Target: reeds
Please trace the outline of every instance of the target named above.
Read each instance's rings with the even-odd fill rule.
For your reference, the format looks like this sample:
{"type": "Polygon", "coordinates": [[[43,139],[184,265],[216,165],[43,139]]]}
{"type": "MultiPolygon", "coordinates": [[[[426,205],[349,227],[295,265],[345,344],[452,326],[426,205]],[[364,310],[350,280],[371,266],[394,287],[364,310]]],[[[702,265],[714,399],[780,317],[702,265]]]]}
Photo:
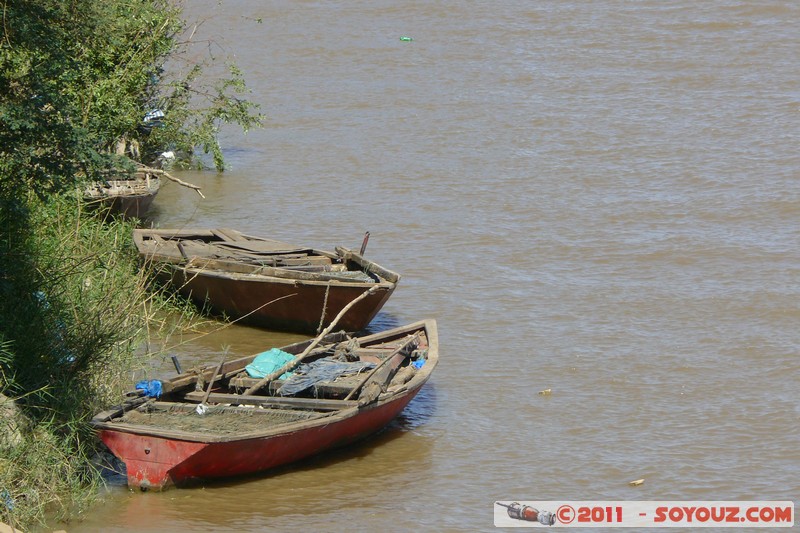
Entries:
{"type": "Polygon", "coordinates": [[[183,312],[175,313],[168,297],[149,290],[131,241],[132,223],[120,220],[102,221],[82,213],[71,199],[61,198],[45,204],[33,198],[27,206],[0,210],[0,247],[0,393],[13,400],[14,411],[0,409],[0,434],[15,435],[14,441],[0,439],[0,521],[22,529],[54,519],[75,516],[96,497],[99,475],[90,465],[98,443],[88,422],[95,412],[121,399],[123,391],[129,387],[134,372],[149,365],[151,338],[163,339],[184,325],[183,312]]]}

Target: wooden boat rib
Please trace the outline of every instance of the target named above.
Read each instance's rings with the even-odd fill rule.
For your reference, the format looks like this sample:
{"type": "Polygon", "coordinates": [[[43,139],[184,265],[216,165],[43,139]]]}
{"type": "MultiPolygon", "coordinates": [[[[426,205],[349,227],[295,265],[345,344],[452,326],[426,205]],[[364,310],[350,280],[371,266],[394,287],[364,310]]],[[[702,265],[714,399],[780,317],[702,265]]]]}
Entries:
{"type": "Polygon", "coordinates": [[[105,208],[126,218],[134,217],[142,218],[150,208],[161,186],[160,178],[155,174],[143,170],[135,172],[132,178],[124,178],[112,179],[94,183],[84,190],[84,198],[89,202],[105,208]]]}
{"type": "MultiPolygon", "coordinates": [[[[182,486],[199,480],[228,477],[258,472],[296,461],[328,449],[349,444],[382,429],[405,408],[429,379],[439,360],[438,337],[435,320],[428,319],[380,333],[352,338],[341,332],[327,336],[304,361],[353,359],[375,365],[370,371],[323,380],[292,396],[274,396],[292,380],[262,389],[255,394],[245,395],[242,389],[255,379],[246,377],[245,369],[257,356],[250,356],[218,365],[204,367],[161,382],[163,395],[157,399],[144,397],[132,392],[123,404],[95,416],[91,422],[110,451],[126,464],[128,486],[158,490],[174,485],[182,486]],[[197,405],[210,406],[204,415],[197,412],[197,405]]],[[[300,356],[312,341],[307,341],[280,348],[293,355],[300,356]]]]}
{"type": "Polygon", "coordinates": [[[399,275],[346,248],[338,247],[332,252],[303,247],[265,238],[250,236],[231,229],[216,229],[204,230],[136,229],[132,239],[145,263],[157,269],[159,278],[202,307],[207,305],[211,311],[253,325],[272,329],[308,333],[315,333],[324,329],[346,305],[368,289],[372,289],[370,295],[355,305],[340,321],[339,327],[348,331],[358,331],[364,329],[388,300],[400,279],[399,275]]]}

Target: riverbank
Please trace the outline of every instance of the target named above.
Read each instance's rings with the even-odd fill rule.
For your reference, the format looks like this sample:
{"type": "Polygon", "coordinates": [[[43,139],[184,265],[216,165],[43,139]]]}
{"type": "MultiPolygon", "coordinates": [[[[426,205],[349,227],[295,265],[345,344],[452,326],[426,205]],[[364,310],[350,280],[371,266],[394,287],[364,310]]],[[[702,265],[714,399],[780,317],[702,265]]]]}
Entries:
{"type": "MultiPolygon", "coordinates": [[[[7,524],[0,522],[0,533],[23,533],[22,531],[15,528],[7,524]]],[[[57,533],[59,532],[55,532],[53,533],[57,533]]]]}
{"type": "MultiPolygon", "coordinates": [[[[188,154],[189,159],[199,145],[220,171],[225,166],[217,136],[222,123],[234,123],[248,129],[261,123],[254,104],[245,99],[246,86],[235,64],[207,83],[196,79],[216,59],[204,54],[188,55],[193,33],[186,34],[181,6],[159,1],[121,2],[36,0],[4,6],[0,66],[0,102],[0,354],[0,393],[11,399],[26,419],[14,440],[0,445],[0,521],[25,530],[48,519],[79,515],[96,497],[98,477],[89,464],[97,442],[87,422],[95,412],[119,400],[120,382],[128,386],[132,371],[148,362],[138,350],[152,336],[161,336],[174,325],[157,317],[170,303],[149,292],[130,242],[132,223],[89,216],[75,193],[93,183],[132,173],[139,163],[151,164],[166,150],[188,154]],[[165,65],[183,54],[185,71],[168,72],[165,65]]],[[[1,417],[0,433],[18,428],[16,417],[1,417]]]]}
{"type": "Polygon", "coordinates": [[[94,413],[118,401],[130,384],[130,375],[148,364],[150,355],[142,353],[141,347],[151,345],[154,336],[165,336],[184,319],[166,321],[162,317],[175,308],[168,298],[149,290],[147,277],[140,271],[131,240],[133,222],[114,219],[102,220],[84,212],[78,199],[63,196],[45,201],[29,199],[25,227],[6,216],[2,222],[7,232],[6,249],[0,260],[2,299],[0,306],[0,390],[3,398],[0,414],[0,520],[23,530],[43,522],[45,516],[66,519],[82,512],[96,500],[100,478],[91,461],[100,446],[88,422],[94,413]]]}

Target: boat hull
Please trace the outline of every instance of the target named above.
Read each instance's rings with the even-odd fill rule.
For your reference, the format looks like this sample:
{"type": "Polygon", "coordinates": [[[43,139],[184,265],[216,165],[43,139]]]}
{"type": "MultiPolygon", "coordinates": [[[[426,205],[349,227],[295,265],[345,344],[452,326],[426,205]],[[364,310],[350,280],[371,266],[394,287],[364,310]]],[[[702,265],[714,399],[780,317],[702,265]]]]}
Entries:
{"type": "Polygon", "coordinates": [[[125,218],[144,218],[160,189],[161,183],[159,178],[151,174],[143,172],[136,179],[114,179],[102,184],[98,183],[84,190],[84,198],[88,201],[89,205],[125,218]]]}
{"type": "Polygon", "coordinates": [[[156,196],[157,192],[152,193],[132,196],[118,196],[105,200],[105,206],[112,212],[120,215],[124,218],[143,218],[150,208],[156,196]]]}
{"type": "Polygon", "coordinates": [[[405,408],[420,389],[416,388],[383,403],[358,409],[350,416],[321,422],[313,427],[272,435],[215,442],[206,442],[166,438],[134,432],[103,429],[98,434],[114,455],[126,463],[128,486],[146,490],[161,490],[173,485],[182,486],[196,480],[229,477],[255,473],[300,460],[326,450],[342,446],[361,439],[382,429],[405,408]]]}
{"type": "MultiPolygon", "coordinates": [[[[264,328],[302,333],[316,333],[328,326],[344,307],[376,284],[360,283],[333,283],[278,278],[235,275],[217,271],[186,268],[172,265],[162,273],[163,280],[167,281],[183,295],[201,307],[207,306],[212,312],[239,320],[243,323],[264,328]]],[[[354,305],[338,322],[336,326],[348,331],[359,331],[365,329],[394,291],[396,285],[392,283],[380,283],[374,292],[354,305]]]]}

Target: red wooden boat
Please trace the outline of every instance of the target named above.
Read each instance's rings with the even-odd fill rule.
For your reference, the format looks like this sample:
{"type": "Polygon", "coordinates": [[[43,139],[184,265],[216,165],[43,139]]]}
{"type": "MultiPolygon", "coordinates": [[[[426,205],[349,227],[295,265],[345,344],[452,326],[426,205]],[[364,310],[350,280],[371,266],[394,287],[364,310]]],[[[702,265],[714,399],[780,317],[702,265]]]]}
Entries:
{"type": "Polygon", "coordinates": [[[405,326],[361,337],[351,337],[342,332],[280,348],[289,355],[289,363],[266,377],[253,377],[249,369],[260,359],[250,356],[180,374],[171,379],[148,384],[149,389],[161,387],[160,398],[145,396],[142,390],[132,392],[123,404],[95,416],[91,422],[110,451],[126,465],[128,486],[157,490],[207,479],[228,477],[259,472],[357,441],[383,428],[404,409],[428,380],[438,362],[438,340],[435,320],[428,319],[405,326]],[[340,365],[360,367],[360,372],[347,372],[334,376],[324,373],[340,365]],[[289,379],[272,379],[300,361],[304,362],[289,379]]]}
{"type": "Polygon", "coordinates": [[[156,268],[161,280],[170,284],[201,307],[208,306],[211,311],[253,325],[271,329],[313,334],[323,330],[346,305],[369,289],[369,295],[355,305],[338,324],[345,331],[359,331],[365,328],[383,306],[395,289],[401,276],[364,258],[362,254],[340,247],[333,252],[312,249],[265,238],[250,236],[231,229],[198,230],[136,229],[133,238],[140,255],[146,263],[156,268]]]}

